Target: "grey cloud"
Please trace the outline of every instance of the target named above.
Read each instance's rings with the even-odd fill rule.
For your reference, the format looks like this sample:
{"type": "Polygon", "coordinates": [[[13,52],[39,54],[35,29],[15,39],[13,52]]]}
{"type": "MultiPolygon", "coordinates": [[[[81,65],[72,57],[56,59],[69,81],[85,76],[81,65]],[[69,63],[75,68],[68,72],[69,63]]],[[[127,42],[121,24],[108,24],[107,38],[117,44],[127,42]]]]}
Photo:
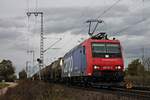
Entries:
{"type": "Polygon", "coordinates": [[[0,21],[0,27],[3,28],[18,28],[25,27],[25,24],[22,20],[24,19],[20,18],[22,19],[12,18],[1,18],[0,21]]]}
{"type": "Polygon", "coordinates": [[[146,53],[145,51],[146,56],[150,57],[150,46],[149,37],[134,35],[130,35],[132,36],[126,35],[126,38],[123,39],[122,37],[120,40],[123,47],[123,50],[125,54],[125,57],[128,57],[126,58],[131,57],[132,58],[137,57],[141,57],[142,53],[142,48],[144,47],[146,51],[146,53]]]}
{"type": "Polygon", "coordinates": [[[19,42],[19,41],[14,43],[10,46],[12,47],[8,47],[13,50],[22,51],[26,52],[27,50],[27,48],[29,48],[27,44],[28,43],[24,41],[19,42]]]}
{"type": "Polygon", "coordinates": [[[146,8],[135,11],[137,12],[132,12],[127,14],[127,15],[128,16],[123,18],[125,24],[127,24],[131,25],[143,19],[144,18],[149,18],[150,16],[149,7],[146,7],[146,8]]]}
{"type": "MultiPolygon", "coordinates": [[[[85,28],[87,28],[86,20],[93,18],[97,18],[95,17],[102,13],[103,10],[107,8],[108,7],[97,7],[93,8],[83,7],[79,7],[77,8],[52,8],[42,9],[44,12],[45,18],[44,16],[45,28],[44,26],[45,33],[49,33],[47,34],[54,33],[63,33],[68,31],[72,31],[70,32],[76,34],[80,34],[79,32],[83,33],[85,32],[87,32],[87,30],[86,30],[83,32],[82,31],[85,28]]],[[[123,16],[125,13],[123,12],[128,12],[128,8],[126,6],[120,5],[116,7],[110,12],[113,12],[108,14],[107,13],[106,18],[112,17],[119,17],[123,16]],[[119,8],[119,9],[116,8],[120,7],[119,8]],[[122,11],[122,15],[121,14],[122,11]]],[[[33,30],[34,32],[34,29],[33,30]]]]}
{"type": "Polygon", "coordinates": [[[19,36],[19,32],[18,31],[14,29],[11,29],[7,28],[9,29],[1,28],[0,29],[0,41],[5,40],[10,40],[15,39],[19,36]]]}
{"type": "MultiPolygon", "coordinates": [[[[9,45],[10,46],[14,44],[16,44],[14,43],[18,41],[16,40],[20,37],[22,37],[23,40],[24,37],[21,36],[23,36],[24,32],[23,34],[25,26],[25,25],[24,21],[25,22],[24,20],[25,18],[21,16],[17,16],[19,17],[13,17],[7,18],[9,17],[5,18],[0,18],[0,43],[2,47],[3,45],[5,49],[6,47],[10,49],[9,45]]],[[[17,42],[20,43],[23,41],[21,41],[17,42]]],[[[17,45],[16,48],[18,47],[17,45]]]]}
{"type": "Polygon", "coordinates": [[[150,2],[150,0],[144,0],[144,2],[150,2]]]}
{"type": "Polygon", "coordinates": [[[149,8],[144,8],[144,10],[138,10],[134,12],[129,12],[125,15],[121,17],[117,17],[117,20],[116,18],[115,20],[116,17],[113,17],[109,19],[105,18],[105,19],[107,22],[108,32],[113,33],[118,33],[116,34],[112,34],[115,35],[121,35],[126,34],[130,36],[133,35],[141,35],[141,36],[145,34],[146,36],[150,30],[149,28],[150,22],[149,20],[150,14],[148,11],[149,11],[149,8]]]}

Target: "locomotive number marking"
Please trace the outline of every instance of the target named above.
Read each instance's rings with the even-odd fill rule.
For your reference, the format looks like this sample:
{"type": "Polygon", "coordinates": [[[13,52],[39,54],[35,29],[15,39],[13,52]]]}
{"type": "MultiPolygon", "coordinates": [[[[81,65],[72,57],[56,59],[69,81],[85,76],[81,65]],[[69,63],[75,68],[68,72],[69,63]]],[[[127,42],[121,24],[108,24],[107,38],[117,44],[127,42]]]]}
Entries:
{"type": "Polygon", "coordinates": [[[70,75],[73,70],[73,59],[71,55],[69,58],[68,56],[68,58],[64,60],[64,73],[67,73],[68,71],[68,76],[70,76],[70,75]]]}

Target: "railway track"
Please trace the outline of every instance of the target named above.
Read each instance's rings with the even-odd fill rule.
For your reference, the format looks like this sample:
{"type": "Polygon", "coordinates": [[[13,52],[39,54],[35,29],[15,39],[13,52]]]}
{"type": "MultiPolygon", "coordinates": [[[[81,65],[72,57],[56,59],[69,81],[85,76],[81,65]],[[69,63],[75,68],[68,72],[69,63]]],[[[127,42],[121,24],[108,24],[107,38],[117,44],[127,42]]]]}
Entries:
{"type": "Polygon", "coordinates": [[[131,89],[127,89],[122,87],[111,87],[111,88],[104,86],[100,86],[102,85],[98,86],[98,85],[94,86],[86,87],[82,85],[71,85],[68,87],[72,88],[86,90],[86,91],[101,92],[107,94],[109,93],[110,94],[116,95],[121,97],[122,96],[132,98],[138,98],[135,100],[150,100],[150,91],[149,87],[148,89],[144,88],[142,90],[142,87],[135,87],[131,89]]]}
{"type": "Polygon", "coordinates": [[[123,96],[127,96],[138,97],[142,99],[150,100],[150,91],[146,90],[141,90],[140,88],[140,90],[135,88],[133,89],[117,88],[113,87],[111,89],[107,89],[109,90],[117,92],[121,95],[123,96]]]}

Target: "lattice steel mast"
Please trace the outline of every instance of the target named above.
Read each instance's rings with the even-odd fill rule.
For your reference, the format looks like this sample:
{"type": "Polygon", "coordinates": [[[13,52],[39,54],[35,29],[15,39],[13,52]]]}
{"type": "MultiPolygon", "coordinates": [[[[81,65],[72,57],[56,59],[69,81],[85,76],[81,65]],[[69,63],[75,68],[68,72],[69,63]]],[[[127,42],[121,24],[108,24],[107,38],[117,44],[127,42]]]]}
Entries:
{"type": "Polygon", "coordinates": [[[39,78],[41,81],[41,72],[40,74],[41,68],[45,67],[44,66],[44,40],[43,27],[43,12],[27,12],[27,15],[29,18],[32,14],[36,16],[37,17],[39,15],[41,15],[41,27],[40,40],[40,59],[38,59],[39,65],[39,78]]]}

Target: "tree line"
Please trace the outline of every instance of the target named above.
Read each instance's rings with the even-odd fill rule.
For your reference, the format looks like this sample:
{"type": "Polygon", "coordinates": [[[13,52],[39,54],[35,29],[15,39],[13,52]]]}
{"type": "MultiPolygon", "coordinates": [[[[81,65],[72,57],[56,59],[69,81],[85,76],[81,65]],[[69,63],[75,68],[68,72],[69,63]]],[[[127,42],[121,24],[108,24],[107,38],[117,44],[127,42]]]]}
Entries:
{"type": "MultiPolygon", "coordinates": [[[[3,80],[8,82],[13,81],[17,79],[17,76],[15,74],[15,68],[12,62],[13,61],[7,60],[2,60],[0,63],[0,81],[4,81],[3,80]]],[[[19,72],[19,79],[27,79],[27,74],[25,70],[23,70],[19,72]]]]}
{"type": "Polygon", "coordinates": [[[10,60],[2,60],[0,63],[0,81],[4,80],[7,81],[14,81],[16,78],[15,72],[15,68],[10,60]]]}
{"type": "Polygon", "coordinates": [[[143,76],[148,75],[146,76],[150,75],[150,59],[148,58],[149,59],[145,59],[143,60],[142,58],[142,62],[140,59],[137,59],[133,60],[129,65],[128,63],[128,67],[125,71],[126,76],[127,75],[134,76],[141,76],[145,75],[143,76]]]}

